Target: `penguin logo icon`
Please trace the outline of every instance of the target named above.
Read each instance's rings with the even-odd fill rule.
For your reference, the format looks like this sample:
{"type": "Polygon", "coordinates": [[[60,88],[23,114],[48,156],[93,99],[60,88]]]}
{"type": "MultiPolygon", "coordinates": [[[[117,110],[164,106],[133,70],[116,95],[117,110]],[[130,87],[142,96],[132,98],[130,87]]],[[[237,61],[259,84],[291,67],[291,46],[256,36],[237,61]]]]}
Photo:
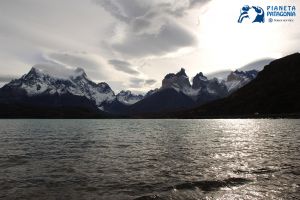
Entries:
{"type": "Polygon", "coordinates": [[[264,10],[260,7],[256,6],[251,7],[254,9],[257,14],[257,15],[254,21],[253,20],[253,24],[255,22],[264,23],[265,21],[265,14],[264,10]]]}
{"type": "Polygon", "coordinates": [[[256,22],[260,23],[264,23],[265,21],[265,14],[264,10],[260,7],[258,6],[254,6],[250,7],[249,5],[244,5],[240,11],[240,15],[238,19],[238,23],[243,23],[245,19],[248,19],[253,20],[252,23],[256,23],[256,22]],[[254,10],[256,14],[256,17],[252,19],[250,18],[252,18],[249,12],[254,10]]]}

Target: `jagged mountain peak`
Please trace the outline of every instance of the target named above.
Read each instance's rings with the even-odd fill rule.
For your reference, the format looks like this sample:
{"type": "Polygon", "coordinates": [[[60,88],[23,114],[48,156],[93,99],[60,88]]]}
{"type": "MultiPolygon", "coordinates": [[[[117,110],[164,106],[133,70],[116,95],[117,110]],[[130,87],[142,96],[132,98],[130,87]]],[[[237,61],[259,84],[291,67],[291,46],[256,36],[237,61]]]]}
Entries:
{"type": "Polygon", "coordinates": [[[41,70],[40,70],[34,66],[33,66],[28,73],[29,74],[34,74],[41,73],[41,70]]]}
{"type": "Polygon", "coordinates": [[[115,95],[113,91],[109,85],[105,82],[102,82],[98,83],[96,87],[97,87],[98,91],[102,93],[113,93],[111,94],[115,95]]]}
{"type": "Polygon", "coordinates": [[[201,72],[195,75],[197,76],[194,77],[205,77],[207,76],[203,76],[205,75],[201,72]]]}
{"type": "Polygon", "coordinates": [[[255,70],[245,71],[246,72],[242,71],[236,70],[232,72],[227,76],[226,83],[226,85],[228,89],[229,93],[231,93],[242,87],[247,84],[251,81],[255,79],[258,73],[259,72],[255,70]]]}
{"type": "Polygon", "coordinates": [[[183,91],[190,88],[191,86],[189,79],[185,72],[185,70],[184,68],[180,68],[182,69],[177,73],[175,74],[173,73],[166,75],[162,82],[162,86],[161,89],[165,89],[172,88],[179,92],[179,91],[183,91]]]}
{"type": "Polygon", "coordinates": [[[188,77],[186,73],[184,68],[181,68],[179,72],[175,74],[177,75],[175,76],[183,76],[188,77]]]}
{"type": "Polygon", "coordinates": [[[199,79],[203,81],[207,81],[209,79],[205,76],[203,76],[205,75],[201,72],[197,74],[196,75],[193,79],[193,81],[199,79]]]}
{"type": "Polygon", "coordinates": [[[178,95],[186,100],[189,99],[188,102],[193,102],[197,104],[201,104],[210,101],[227,96],[231,92],[243,86],[250,81],[254,79],[255,71],[251,71],[245,72],[237,70],[231,73],[232,77],[231,81],[224,81],[220,82],[217,78],[208,79],[201,71],[192,79],[192,86],[184,68],[182,68],[176,73],[170,73],[163,79],[161,88],[150,91],[144,96],[142,95],[134,94],[129,90],[123,90],[116,94],[114,92],[108,84],[104,82],[96,83],[89,79],[83,68],[70,68],[63,71],[62,66],[49,64],[40,64],[32,67],[30,71],[19,79],[14,80],[5,86],[5,90],[10,92],[8,94],[23,94],[28,97],[43,96],[57,97],[68,95],[72,98],[80,97],[85,98],[97,107],[98,109],[109,112],[118,112],[118,109],[122,110],[125,107],[133,105],[142,100],[145,100],[154,95],[160,100],[168,101],[173,100],[174,96],[178,95]],[[168,99],[165,98],[170,95],[168,99]]]}
{"type": "Polygon", "coordinates": [[[203,87],[203,86],[207,84],[208,80],[206,76],[205,77],[201,71],[200,73],[199,73],[193,78],[192,83],[192,88],[195,89],[199,89],[203,87]]]}
{"type": "Polygon", "coordinates": [[[188,78],[187,74],[186,73],[184,68],[181,68],[180,71],[175,74],[176,73],[170,73],[165,76],[165,79],[169,79],[175,77],[181,77],[188,78]]]}
{"type": "Polygon", "coordinates": [[[111,89],[109,85],[105,82],[101,82],[96,85],[103,88],[107,88],[111,89]]]}
{"type": "Polygon", "coordinates": [[[236,70],[232,72],[232,73],[240,75],[248,76],[253,74],[257,74],[259,72],[256,70],[252,70],[246,71],[236,70]]]}
{"type": "Polygon", "coordinates": [[[75,72],[70,76],[75,77],[83,77],[87,78],[87,75],[84,69],[82,68],[77,68],[73,71],[75,72]]]}
{"type": "Polygon", "coordinates": [[[121,91],[117,94],[117,100],[122,103],[126,105],[131,105],[143,99],[145,97],[142,95],[133,94],[130,90],[123,90],[121,91]]]}
{"type": "Polygon", "coordinates": [[[49,95],[47,96],[60,95],[58,96],[69,94],[67,95],[71,95],[85,97],[91,101],[95,102],[96,106],[101,106],[105,102],[113,102],[116,98],[114,93],[108,84],[104,82],[97,84],[87,78],[85,71],[81,68],[72,69],[68,70],[69,74],[56,75],[58,72],[50,73],[47,69],[49,68],[41,68],[45,66],[39,65],[34,65],[30,71],[19,79],[14,80],[4,86],[6,90],[11,91],[13,93],[17,93],[21,91],[30,97],[35,96],[42,96],[49,95]]]}
{"type": "Polygon", "coordinates": [[[128,90],[122,90],[117,94],[120,95],[126,95],[139,96],[144,96],[142,95],[133,93],[132,91],[128,90]]]}
{"type": "Polygon", "coordinates": [[[63,66],[56,64],[48,63],[44,63],[42,64],[38,64],[34,65],[31,69],[25,76],[30,76],[30,77],[34,76],[39,77],[46,77],[54,79],[61,79],[65,80],[74,79],[88,79],[87,75],[84,69],[82,68],[67,68],[63,66]]]}
{"type": "Polygon", "coordinates": [[[145,94],[145,98],[149,97],[150,96],[159,91],[159,89],[157,88],[149,91],[145,94]]]}
{"type": "Polygon", "coordinates": [[[239,80],[249,79],[253,79],[257,76],[258,72],[258,71],[255,70],[245,71],[246,72],[242,71],[236,70],[232,72],[227,76],[227,80],[228,82],[236,80],[241,81],[239,80]]]}
{"type": "MultiPolygon", "coordinates": [[[[257,78],[252,81],[247,85],[228,97],[188,111],[184,113],[184,118],[205,117],[231,117],[236,118],[246,117],[248,118],[252,116],[256,118],[259,117],[290,117],[299,116],[300,110],[300,94],[299,90],[300,80],[300,54],[296,53],[273,61],[268,65],[258,74],[257,78]]],[[[182,115],[176,117],[180,118],[182,115]]]]}
{"type": "Polygon", "coordinates": [[[129,95],[133,93],[129,90],[121,90],[119,93],[119,95],[129,95]]]}
{"type": "Polygon", "coordinates": [[[33,66],[28,73],[23,76],[23,78],[27,79],[29,78],[33,78],[40,77],[45,74],[39,69],[34,66],[33,66]]]}

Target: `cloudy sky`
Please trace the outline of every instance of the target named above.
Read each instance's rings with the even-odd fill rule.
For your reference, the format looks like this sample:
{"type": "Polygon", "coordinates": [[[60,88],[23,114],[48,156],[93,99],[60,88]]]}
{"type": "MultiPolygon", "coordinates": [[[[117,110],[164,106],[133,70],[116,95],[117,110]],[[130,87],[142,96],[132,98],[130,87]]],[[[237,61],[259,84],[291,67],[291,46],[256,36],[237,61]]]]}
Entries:
{"type": "MultiPolygon", "coordinates": [[[[219,0],[50,0],[0,0],[0,80],[1,84],[27,73],[33,65],[49,67],[57,72],[76,67],[81,67],[85,69],[89,77],[96,82],[105,81],[115,90],[128,89],[135,91],[143,91],[160,86],[162,78],[168,73],[176,72],[183,66],[191,77],[199,72],[209,73],[228,69],[233,70],[247,65],[254,62],[262,63],[266,61],[299,51],[300,47],[300,20],[297,16],[294,22],[289,23],[241,24],[237,23],[241,7],[246,4],[264,6],[270,5],[270,1],[252,0],[233,0],[229,1],[219,0]]],[[[275,0],[271,3],[282,5],[291,4],[296,5],[300,10],[300,3],[295,0],[275,0]]]]}

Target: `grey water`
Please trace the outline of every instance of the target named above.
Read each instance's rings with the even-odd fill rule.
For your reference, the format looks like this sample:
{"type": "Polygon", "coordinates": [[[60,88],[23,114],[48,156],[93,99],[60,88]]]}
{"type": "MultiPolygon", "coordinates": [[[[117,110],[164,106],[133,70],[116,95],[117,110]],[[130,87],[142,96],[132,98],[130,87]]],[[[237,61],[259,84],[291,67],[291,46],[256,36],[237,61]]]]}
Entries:
{"type": "Polygon", "coordinates": [[[300,199],[300,120],[294,119],[256,119],[192,120],[88,120],[29,120],[0,120],[0,199],[78,199],[129,200],[133,199],[148,200],[155,199],[164,200],[229,199],[300,199]]]}

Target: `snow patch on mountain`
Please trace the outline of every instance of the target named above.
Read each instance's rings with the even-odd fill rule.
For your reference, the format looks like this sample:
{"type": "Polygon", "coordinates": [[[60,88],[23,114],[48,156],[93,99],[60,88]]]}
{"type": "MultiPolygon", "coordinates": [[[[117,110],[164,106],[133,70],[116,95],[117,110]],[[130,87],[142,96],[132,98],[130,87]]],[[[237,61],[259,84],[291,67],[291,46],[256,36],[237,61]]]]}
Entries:
{"type": "MultiPolygon", "coordinates": [[[[203,98],[199,96],[208,95],[215,96],[219,94],[221,89],[226,90],[226,87],[223,82],[222,82],[215,78],[210,80],[200,72],[194,77],[192,81],[192,86],[187,75],[186,74],[184,69],[182,69],[176,74],[168,74],[163,80],[161,89],[172,88],[176,90],[177,92],[181,92],[195,100],[199,99],[197,98],[203,98]]],[[[222,94],[223,95],[224,91],[222,94]]]]}
{"type": "Polygon", "coordinates": [[[255,70],[247,71],[246,72],[235,70],[237,71],[232,72],[229,74],[225,83],[227,87],[229,93],[231,93],[235,91],[244,86],[250,82],[255,79],[258,73],[259,72],[255,70]]]}
{"type": "Polygon", "coordinates": [[[185,69],[181,68],[181,69],[177,74],[171,73],[165,76],[165,77],[162,82],[162,85],[161,89],[173,88],[174,89],[178,92],[189,93],[190,91],[191,85],[188,77],[185,72],[185,69]]]}
{"type": "Polygon", "coordinates": [[[124,91],[125,90],[121,91],[121,92],[117,94],[117,100],[122,103],[126,105],[131,105],[136,103],[144,98],[144,96],[142,95],[136,95],[131,93],[133,92],[126,90],[128,91],[124,91]]]}
{"type": "Polygon", "coordinates": [[[182,69],[176,74],[171,73],[165,76],[164,80],[162,82],[162,87],[159,89],[162,90],[168,88],[174,88],[177,92],[181,92],[190,97],[196,101],[200,99],[208,99],[219,98],[224,97],[242,87],[254,79],[257,75],[259,71],[253,70],[245,72],[236,70],[236,71],[229,73],[226,80],[215,78],[210,78],[210,79],[205,76],[201,72],[196,75],[192,80],[192,86],[187,75],[186,74],[184,69],[182,69]]]}
{"type": "Polygon", "coordinates": [[[86,74],[83,69],[79,68],[74,70],[67,76],[56,76],[52,74],[46,72],[39,68],[33,67],[30,71],[19,79],[13,81],[4,86],[5,87],[17,90],[24,90],[28,96],[47,95],[45,94],[52,95],[56,94],[60,95],[67,94],[72,94],[78,96],[84,96],[89,99],[95,102],[96,105],[100,107],[103,102],[111,102],[115,99],[115,95],[111,88],[105,83],[101,83],[97,84],[88,79],[86,74]]]}
{"type": "Polygon", "coordinates": [[[220,98],[224,97],[242,87],[251,81],[256,77],[258,72],[254,70],[245,72],[241,71],[234,71],[229,74],[226,80],[219,80],[216,78],[209,79],[200,72],[192,80],[192,85],[183,68],[176,74],[173,73],[166,75],[162,82],[161,88],[149,91],[145,96],[141,95],[132,94],[131,91],[121,91],[117,96],[107,83],[104,82],[96,84],[88,78],[84,70],[81,68],[67,69],[68,73],[65,72],[61,74],[58,72],[47,70],[52,66],[35,65],[27,74],[23,75],[20,79],[16,79],[2,87],[11,94],[31,96],[46,95],[72,95],[85,97],[96,105],[100,109],[108,112],[123,104],[125,106],[130,106],[148,97],[165,89],[173,89],[189,97],[197,103],[205,103],[220,98]]]}
{"type": "Polygon", "coordinates": [[[59,79],[68,79],[71,77],[84,76],[82,75],[86,76],[84,69],[80,68],[71,67],[63,66],[59,64],[55,63],[45,63],[41,64],[37,64],[32,67],[33,68],[39,72],[43,74],[48,75],[54,78],[59,79]]]}

